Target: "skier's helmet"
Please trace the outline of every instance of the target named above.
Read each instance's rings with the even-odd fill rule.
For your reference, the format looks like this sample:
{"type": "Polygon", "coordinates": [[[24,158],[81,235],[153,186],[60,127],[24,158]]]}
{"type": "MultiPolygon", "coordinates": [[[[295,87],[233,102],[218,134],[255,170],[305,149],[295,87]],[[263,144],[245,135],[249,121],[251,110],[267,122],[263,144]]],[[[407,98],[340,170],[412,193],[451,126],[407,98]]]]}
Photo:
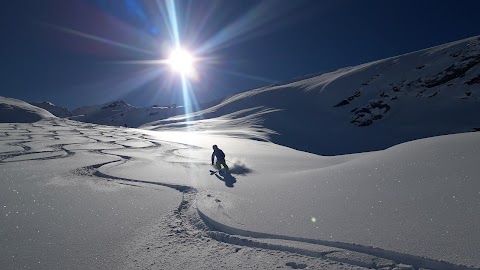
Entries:
{"type": "Polygon", "coordinates": [[[217,145],[213,145],[212,147],[213,149],[217,149],[218,148],[217,145]]]}

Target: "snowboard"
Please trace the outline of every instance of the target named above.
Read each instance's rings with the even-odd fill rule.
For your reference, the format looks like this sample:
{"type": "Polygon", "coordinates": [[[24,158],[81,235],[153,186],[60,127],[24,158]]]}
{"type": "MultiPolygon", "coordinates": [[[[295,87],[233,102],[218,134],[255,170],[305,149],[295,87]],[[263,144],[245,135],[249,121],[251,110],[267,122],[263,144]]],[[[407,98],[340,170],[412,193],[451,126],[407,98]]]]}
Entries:
{"type": "Polygon", "coordinates": [[[221,169],[219,170],[208,170],[210,171],[210,175],[215,175],[213,174],[219,173],[221,175],[225,174],[226,172],[225,170],[221,169]]]}

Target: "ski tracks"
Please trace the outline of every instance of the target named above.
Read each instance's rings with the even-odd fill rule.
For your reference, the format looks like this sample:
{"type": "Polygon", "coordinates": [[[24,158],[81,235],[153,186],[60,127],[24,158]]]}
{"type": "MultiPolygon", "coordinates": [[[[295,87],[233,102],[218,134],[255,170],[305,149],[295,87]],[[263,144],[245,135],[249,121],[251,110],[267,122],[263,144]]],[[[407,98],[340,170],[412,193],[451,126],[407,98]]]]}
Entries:
{"type": "Polygon", "coordinates": [[[46,159],[67,158],[72,156],[79,150],[94,152],[104,155],[115,156],[117,160],[77,169],[71,173],[96,177],[109,181],[138,188],[151,188],[158,184],[182,192],[183,198],[179,207],[168,216],[162,217],[139,236],[138,241],[131,246],[132,254],[129,260],[128,268],[162,269],[175,267],[177,269],[223,269],[227,268],[246,269],[263,269],[267,268],[292,269],[360,269],[364,268],[377,269],[448,269],[465,270],[470,268],[400,253],[352,244],[306,239],[241,230],[218,223],[196,208],[196,200],[199,193],[207,196],[221,207],[222,202],[207,190],[198,190],[193,187],[112,176],[98,171],[103,166],[117,166],[132,160],[129,156],[103,152],[107,150],[130,149],[158,149],[166,155],[179,155],[178,149],[192,148],[196,146],[169,143],[154,140],[141,133],[102,126],[95,126],[67,120],[49,120],[28,125],[18,124],[4,125],[0,127],[0,144],[21,147],[23,151],[0,152],[0,165],[4,163],[46,159]],[[49,141],[56,140],[46,146],[48,150],[37,151],[31,147],[32,143],[49,141]],[[71,139],[76,138],[81,142],[60,143],[67,136],[71,139]],[[172,145],[178,148],[166,150],[161,148],[164,143],[172,145]],[[141,147],[127,141],[142,141],[147,143],[138,143],[141,147]],[[90,141],[90,147],[85,147],[85,141],[90,141]]]}

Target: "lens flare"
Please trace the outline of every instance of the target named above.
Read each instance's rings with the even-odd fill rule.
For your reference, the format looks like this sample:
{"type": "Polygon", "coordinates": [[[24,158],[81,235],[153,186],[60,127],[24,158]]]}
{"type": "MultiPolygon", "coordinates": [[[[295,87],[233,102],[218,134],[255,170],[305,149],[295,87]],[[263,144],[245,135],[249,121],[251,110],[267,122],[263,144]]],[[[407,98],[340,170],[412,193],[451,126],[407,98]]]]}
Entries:
{"type": "MultiPolygon", "coordinates": [[[[88,52],[98,54],[109,63],[138,65],[139,72],[113,81],[119,84],[109,88],[116,89],[125,88],[124,95],[139,88],[150,87],[150,82],[157,81],[162,83],[159,87],[158,95],[165,95],[165,92],[174,93],[173,100],[183,96],[184,113],[188,115],[199,108],[196,95],[204,92],[211,88],[212,81],[209,72],[219,73],[269,83],[276,82],[267,78],[225,69],[223,64],[219,69],[215,65],[226,61],[214,53],[231,46],[273,31],[270,25],[277,27],[282,23],[291,24],[291,18],[285,20],[285,15],[296,14],[295,8],[301,6],[302,0],[295,1],[282,7],[276,7],[272,1],[262,1],[230,18],[224,19],[214,16],[220,6],[216,1],[206,4],[201,1],[182,1],[168,0],[136,1],[124,0],[126,11],[123,5],[105,5],[98,3],[103,1],[79,1],[79,6],[75,5],[75,12],[79,10],[89,15],[89,20],[72,21],[66,26],[40,22],[42,26],[76,37],[67,43],[75,48],[79,48],[88,52]],[[91,2],[96,2],[95,6],[103,12],[91,7],[91,2]],[[162,78],[162,80],[156,80],[155,75],[162,78]],[[93,28],[94,24],[103,26],[93,28]]],[[[121,92],[117,90],[116,97],[121,92]]]]}
{"type": "Polygon", "coordinates": [[[194,59],[190,53],[186,50],[181,48],[177,48],[171,52],[168,62],[172,69],[177,72],[184,76],[188,76],[192,74],[193,72],[193,65],[194,59]]]}

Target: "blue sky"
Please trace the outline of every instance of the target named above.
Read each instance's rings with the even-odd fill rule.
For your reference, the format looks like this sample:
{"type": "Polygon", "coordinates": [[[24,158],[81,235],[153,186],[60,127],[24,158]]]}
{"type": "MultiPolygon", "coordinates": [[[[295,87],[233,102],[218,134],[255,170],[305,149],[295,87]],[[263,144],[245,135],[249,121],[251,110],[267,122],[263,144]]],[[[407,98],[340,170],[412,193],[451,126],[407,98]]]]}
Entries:
{"type": "Polygon", "coordinates": [[[0,95],[30,101],[48,101],[71,108],[87,104],[96,104],[122,99],[134,105],[183,103],[181,79],[164,66],[143,64],[139,61],[164,59],[173,45],[172,25],[168,15],[175,13],[179,39],[183,45],[196,52],[200,59],[197,64],[198,78],[189,82],[191,97],[200,103],[218,99],[230,94],[313,73],[324,72],[421,49],[480,34],[477,19],[480,2],[474,0],[442,1],[427,0],[413,1],[381,0],[293,1],[255,1],[251,0],[233,1],[176,1],[98,0],[54,0],[32,1],[8,1],[2,4],[0,22],[2,40],[0,44],[1,70],[1,82],[0,95]]]}

